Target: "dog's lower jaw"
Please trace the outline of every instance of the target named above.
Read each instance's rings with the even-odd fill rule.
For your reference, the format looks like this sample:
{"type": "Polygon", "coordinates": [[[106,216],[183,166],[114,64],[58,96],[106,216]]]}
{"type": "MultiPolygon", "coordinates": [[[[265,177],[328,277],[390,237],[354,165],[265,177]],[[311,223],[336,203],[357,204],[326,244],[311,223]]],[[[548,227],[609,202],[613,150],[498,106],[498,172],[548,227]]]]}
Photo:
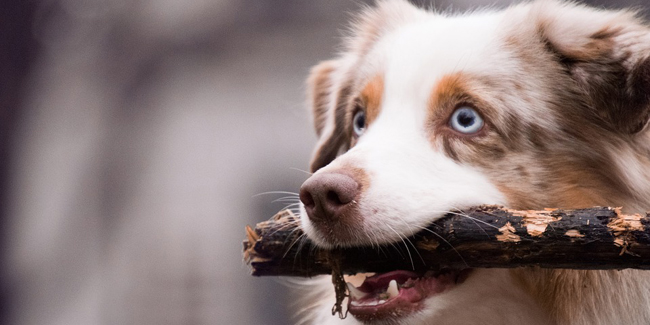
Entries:
{"type": "Polygon", "coordinates": [[[407,315],[414,314],[424,307],[427,298],[452,289],[464,281],[471,272],[471,268],[461,271],[447,271],[438,273],[430,272],[423,274],[402,270],[378,274],[366,278],[360,287],[356,287],[348,282],[350,297],[349,312],[357,319],[367,323],[388,322],[392,320],[398,320],[407,315]]]}
{"type": "Polygon", "coordinates": [[[406,324],[413,325],[437,324],[450,325],[482,324],[517,325],[523,324],[538,325],[545,325],[552,324],[548,316],[531,297],[517,285],[517,280],[512,277],[509,269],[476,269],[463,283],[442,293],[429,297],[423,301],[423,307],[417,311],[397,318],[388,318],[364,322],[349,316],[343,320],[331,315],[331,308],[334,301],[334,292],[329,277],[323,277],[323,281],[318,285],[323,287],[323,291],[329,288],[328,297],[320,297],[319,301],[320,305],[315,307],[306,323],[331,325],[340,324],[357,324],[380,325],[406,324]]]}

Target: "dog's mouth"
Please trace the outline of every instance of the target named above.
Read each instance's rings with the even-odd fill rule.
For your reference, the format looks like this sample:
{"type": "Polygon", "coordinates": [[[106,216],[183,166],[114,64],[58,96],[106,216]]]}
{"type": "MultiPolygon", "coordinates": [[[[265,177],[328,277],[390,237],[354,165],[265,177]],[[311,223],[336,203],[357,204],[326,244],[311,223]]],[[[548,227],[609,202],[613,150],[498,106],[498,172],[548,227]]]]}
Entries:
{"type": "Polygon", "coordinates": [[[370,322],[388,319],[397,319],[418,311],[423,307],[423,301],[428,297],[444,292],[461,283],[470,275],[472,269],[458,270],[446,270],[436,273],[430,271],[421,275],[413,272],[400,270],[375,275],[366,278],[359,288],[348,282],[347,284],[350,295],[349,312],[357,319],[363,322],[370,322]]]}

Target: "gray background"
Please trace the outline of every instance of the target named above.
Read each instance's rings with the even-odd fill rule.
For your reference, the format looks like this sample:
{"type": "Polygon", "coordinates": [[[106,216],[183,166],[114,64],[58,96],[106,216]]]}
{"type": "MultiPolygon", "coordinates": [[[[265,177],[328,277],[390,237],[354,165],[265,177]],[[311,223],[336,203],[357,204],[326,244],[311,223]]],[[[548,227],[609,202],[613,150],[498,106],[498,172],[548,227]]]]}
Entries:
{"type": "MultiPolygon", "coordinates": [[[[10,1],[2,5],[10,26],[2,44],[3,94],[0,108],[2,215],[1,323],[24,324],[289,324],[288,289],[275,278],[251,278],[240,254],[244,226],[266,219],[287,204],[273,201],[285,195],[264,193],[270,191],[296,192],[308,175],[305,171],[315,138],[304,102],[305,80],[310,66],[333,55],[349,15],[364,2],[341,0],[113,0],[50,0],[38,2],[10,1]]],[[[435,1],[436,7],[462,9],[495,1],[435,1]]],[[[617,7],[627,4],[644,5],[643,0],[614,2],[617,7]]]]}

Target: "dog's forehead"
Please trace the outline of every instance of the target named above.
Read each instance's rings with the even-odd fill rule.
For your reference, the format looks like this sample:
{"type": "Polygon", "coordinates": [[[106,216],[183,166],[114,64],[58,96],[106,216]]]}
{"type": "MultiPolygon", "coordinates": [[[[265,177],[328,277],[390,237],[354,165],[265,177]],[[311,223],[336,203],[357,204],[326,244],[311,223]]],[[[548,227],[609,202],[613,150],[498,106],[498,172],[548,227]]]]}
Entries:
{"type": "MultiPolygon", "coordinates": [[[[541,55],[530,62],[522,60],[522,50],[530,54],[530,49],[524,49],[508,43],[515,37],[530,39],[533,35],[513,27],[513,13],[488,11],[458,16],[446,16],[431,14],[428,18],[404,24],[381,36],[356,69],[360,74],[362,87],[375,77],[381,76],[384,88],[382,96],[381,115],[391,115],[390,119],[396,119],[398,114],[415,114],[415,120],[423,122],[427,119],[427,109],[445,79],[450,76],[464,76],[463,80],[469,81],[466,85],[475,89],[455,88],[461,90],[474,90],[475,95],[482,96],[481,100],[492,101],[500,110],[499,114],[507,113],[516,116],[529,123],[541,123],[553,129],[553,120],[543,102],[535,94],[535,89],[548,81],[553,69],[548,70],[544,78],[526,78],[531,62],[536,66],[547,66],[548,57],[541,55]],[[527,87],[514,87],[518,82],[527,87]],[[547,121],[539,121],[544,115],[547,121]]],[[[517,14],[518,25],[526,20],[517,14]]]]}
{"type": "Polygon", "coordinates": [[[489,69],[493,69],[499,60],[507,60],[507,53],[498,47],[499,39],[498,27],[503,13],[494,12],[466,16],[448,17],[433,15],[428,19],[404,25],[382,37],[370,53],[368,75],[378,74],[384,76],[386,89],[390,92],[394,91],[425,99],[429,96],[432,88],[443,76],[458,72],[482,73],[489,69]]]}

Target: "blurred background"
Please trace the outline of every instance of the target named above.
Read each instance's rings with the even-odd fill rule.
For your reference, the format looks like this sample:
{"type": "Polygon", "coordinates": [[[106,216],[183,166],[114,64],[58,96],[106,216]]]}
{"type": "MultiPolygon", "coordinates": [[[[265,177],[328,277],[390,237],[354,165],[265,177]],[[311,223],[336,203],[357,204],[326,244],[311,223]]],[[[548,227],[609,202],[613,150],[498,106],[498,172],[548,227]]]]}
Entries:
{"type": "MultiPolygon", "coordinates": [[[[0,7],[0,324],[292,324],[289,290],[275,278],[251,278],[240,257],[245,225],[265,220],[287,204],[273,201],[286,195],[269,191],[296,192],[307,176],[308,161],[315,138],[304,102],[305,79],[311,66],[334,55],[343,29],[350,16],[364,1],[334,0],[43,0],[39,1],[3,0],[0,7]]],[[[461,10],[487,4],[505,5],[511,1],[435,0],[435,8],[461,10]]],[[[610,7],[645,4],[645,0],[587,1],[610,7]]],[[[431,6],[426,0],[416,3],[431,6]]]]}

